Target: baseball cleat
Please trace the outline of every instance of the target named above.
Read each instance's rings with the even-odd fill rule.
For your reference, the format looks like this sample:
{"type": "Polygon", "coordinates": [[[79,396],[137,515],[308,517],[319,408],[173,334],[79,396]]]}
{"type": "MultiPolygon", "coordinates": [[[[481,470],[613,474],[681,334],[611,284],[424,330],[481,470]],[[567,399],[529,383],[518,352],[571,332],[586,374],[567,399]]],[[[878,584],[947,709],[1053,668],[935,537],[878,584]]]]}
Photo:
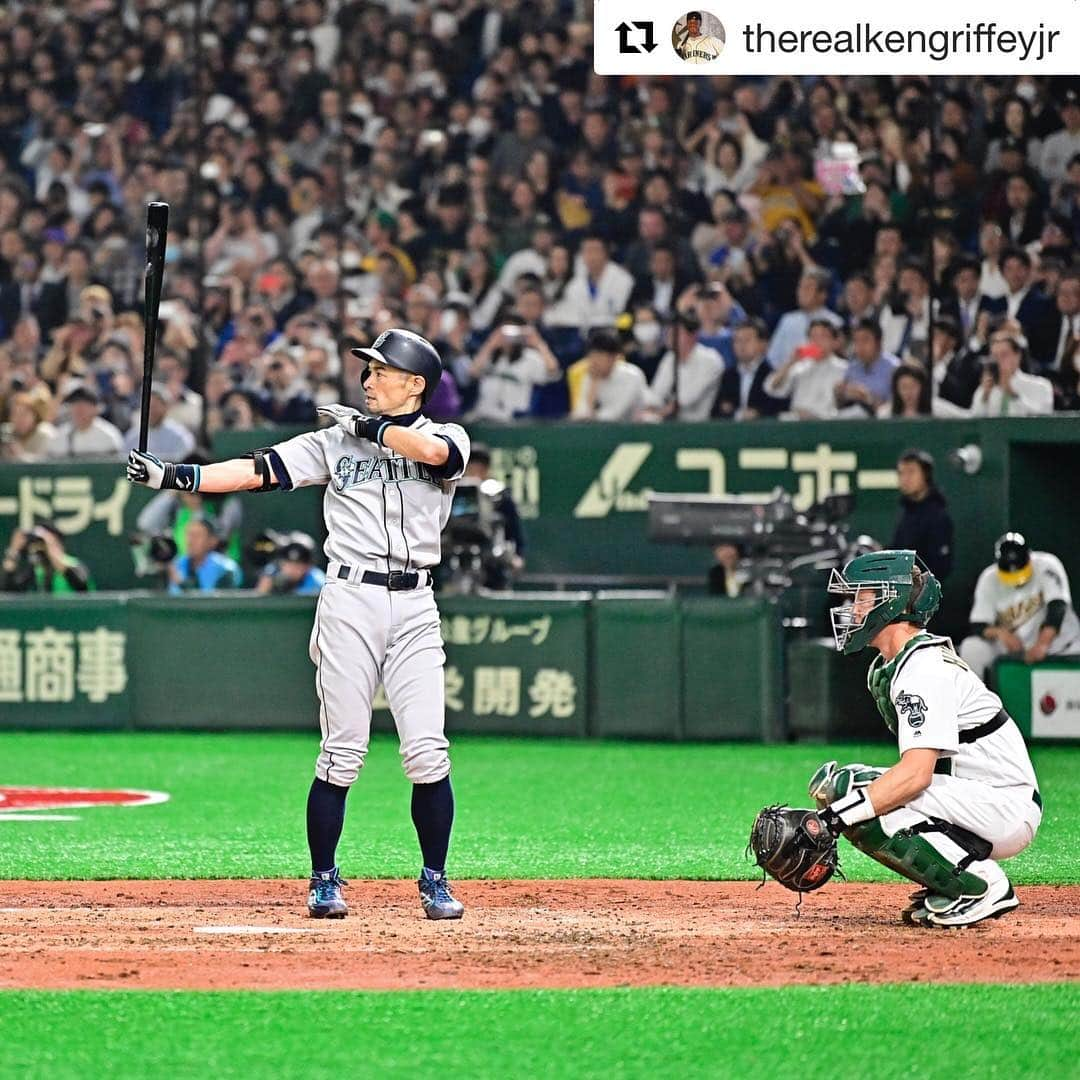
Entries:
{"type": "Polygon", "coordinates": [[[346,884],[335,866],[333,870],[312,875],[309,885],[308,909],[310,917],[319,918],[342,919],[348,914],[348,907],[342,896],[341,887],[346,884]]]}
{"type": "Polygon", "coordinates": [[[417,883],[422,905],[427,918],[435,920],[444,919],[460,919],[464,912],[464,905],[453,897],[450,884],[443,873],[435,872],[424,868],[417,883]]]}
{"type": "Polygon", "coordinates": [[[1003,876],[1001,880],[990,885],[984,894],[977,897],[964,897],[954,902],[943,911],[937,911],[928,906],[929,913],[926,921],[934,927],[953,928],[969,926],[990,918],[996,918],[1019,906],[1019,901],[1008,879],[1003,876]]]}

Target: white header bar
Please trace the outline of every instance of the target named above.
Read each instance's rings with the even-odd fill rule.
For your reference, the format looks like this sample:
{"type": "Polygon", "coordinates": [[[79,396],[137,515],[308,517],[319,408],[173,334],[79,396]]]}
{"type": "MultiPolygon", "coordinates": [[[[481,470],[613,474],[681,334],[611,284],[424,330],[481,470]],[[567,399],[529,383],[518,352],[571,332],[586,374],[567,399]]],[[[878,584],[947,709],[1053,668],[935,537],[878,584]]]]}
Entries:
{"type": "Polygon", "coordinates": [[[1026,5],[1009,0],[907,0],[902,4],[867,5],[850,2],[807,3],[796,0],[763,0],[734,7],[711,0],[694,9],[684,0],[594,0],[594,67],[601,75],[817,75],[935,75],[1080,75],[1080,0],[1044,0],[1026,5]],[[689,25],[687,14],[699,12],[702,22],[689,25]]]}

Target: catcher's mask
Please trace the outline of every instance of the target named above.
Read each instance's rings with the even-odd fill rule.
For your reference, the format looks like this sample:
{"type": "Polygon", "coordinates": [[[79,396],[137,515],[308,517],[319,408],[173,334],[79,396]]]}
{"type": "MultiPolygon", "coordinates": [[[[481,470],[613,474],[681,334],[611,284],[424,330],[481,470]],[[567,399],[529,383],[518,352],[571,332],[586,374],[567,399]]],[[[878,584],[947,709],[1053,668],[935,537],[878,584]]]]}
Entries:
{"type": "Polygon", "coordinates": [[[941,588],[938,580],[912,550],[888,550],[863,554],[850,561],[841,572],[833,569],[827,591],[849,598],[846,602],[830,610],[832,627],[837,651],[848,655],[857,653],[867,646],[886,625],[899,622],[909,622],[921,627],[927,625],[941,602],[941,588]]]}

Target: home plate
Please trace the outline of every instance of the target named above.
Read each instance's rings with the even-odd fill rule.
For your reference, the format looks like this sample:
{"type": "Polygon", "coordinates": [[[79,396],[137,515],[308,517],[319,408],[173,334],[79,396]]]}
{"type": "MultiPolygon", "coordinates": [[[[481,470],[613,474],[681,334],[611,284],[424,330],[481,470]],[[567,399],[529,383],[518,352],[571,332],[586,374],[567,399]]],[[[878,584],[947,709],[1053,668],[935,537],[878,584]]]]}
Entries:
{"type": "Polygon", "coordinates": [[[245,935],[316,933],[320,932],[319,928],[313,927],[293,927],[242,925],[220,926],[210,926],[194,927],[194,932],[208,934],[245,935]]]}

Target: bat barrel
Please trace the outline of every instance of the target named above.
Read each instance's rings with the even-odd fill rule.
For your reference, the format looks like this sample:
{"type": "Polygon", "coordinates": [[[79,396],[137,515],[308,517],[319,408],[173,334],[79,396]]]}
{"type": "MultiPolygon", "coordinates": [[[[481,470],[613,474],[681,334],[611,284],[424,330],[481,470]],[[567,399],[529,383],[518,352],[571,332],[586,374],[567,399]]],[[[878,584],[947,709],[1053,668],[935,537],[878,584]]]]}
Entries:
{"type": "Polygon", "coordinates": [[[140,409],[139,450],[146,451],[149,429],[150,392],[153,376],[159,309],[163,281],[169,210],[168,203],[154,202],[147,206],[146,239],[146,266],[144,282],[144,342],[143,375],[140,409]]]}

